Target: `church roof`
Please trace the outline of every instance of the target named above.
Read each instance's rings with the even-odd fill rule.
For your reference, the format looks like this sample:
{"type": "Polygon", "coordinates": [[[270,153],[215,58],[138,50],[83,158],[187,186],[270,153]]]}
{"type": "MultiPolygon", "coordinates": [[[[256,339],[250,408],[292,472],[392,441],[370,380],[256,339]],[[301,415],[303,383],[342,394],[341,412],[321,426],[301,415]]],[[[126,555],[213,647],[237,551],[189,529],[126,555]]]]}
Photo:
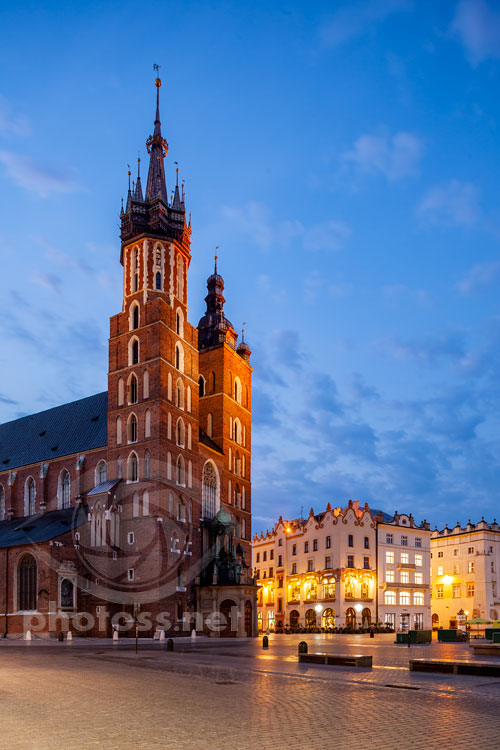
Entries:
{"type": "Polygon", "coordinates": [[[0,472],[66,455],[78,453],[107,445],[107,391],[0,425],[0,472]]]}
{"type": "Polygon", "coordinates": [[[212,450],[224,455],[224,452],[220,446],[210,437],[206,433],[200,426],[199,431],[199,442],[204,444],[212,450]]]}
{"type": "Polygon", "coordinates": [[[61,510],[51,511],[38,515],[0,522],[0,548],[19,546],[45,542],[53,539],[86,523],[88,511],[86,507],[62,509],[61,510]]]}

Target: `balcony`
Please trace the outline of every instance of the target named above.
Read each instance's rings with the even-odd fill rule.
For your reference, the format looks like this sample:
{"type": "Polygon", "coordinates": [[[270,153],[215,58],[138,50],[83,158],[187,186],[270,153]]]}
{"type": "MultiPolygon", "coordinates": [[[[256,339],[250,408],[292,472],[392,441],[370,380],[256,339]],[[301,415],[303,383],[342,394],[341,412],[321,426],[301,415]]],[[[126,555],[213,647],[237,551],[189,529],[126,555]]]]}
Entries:
{"type": "Polygon", "coordinates": [[[274,599],[270,599],[268,598],[265,603],[267,607],[268,606],[273,606],[275,602],[274,599]]]}
{"type": "Polygon", "coordinates": [[[319,600],[324,601],[335,601],[336,599],[336,598],[335,594],[329,595],[326,594],[319,600]]]}
{"type": "Polygon", "coordinates": [[[397,569],[399,570],[403,569],[404,570],[415,570],[417,566],[413,563],[398,563],[397,565],[397,569]]]}
{"type": "Polygon", "coordinates": [[[300,597],[292,597],[288,600],[287,604],[299,604],[300,602],[300,597]]]}
{"type": "Polygon", "coordinates": [[[413,583],[391,582],[384,581],[380,587],[384,590],[386,589],[401,588],[405,589],[426,590],[430,589],[430,584],[424,584],[426,583],[419,584],[413,583]]]}

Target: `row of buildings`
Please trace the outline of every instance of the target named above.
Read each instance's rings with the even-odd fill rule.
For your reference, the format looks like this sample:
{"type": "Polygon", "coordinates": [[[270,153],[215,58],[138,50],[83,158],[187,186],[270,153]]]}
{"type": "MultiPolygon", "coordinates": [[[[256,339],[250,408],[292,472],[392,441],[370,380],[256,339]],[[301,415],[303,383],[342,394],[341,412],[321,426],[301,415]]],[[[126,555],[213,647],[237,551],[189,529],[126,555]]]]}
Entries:
{"type": "Polygon", "coordinates": [[[392,515],[349,500],[348,506],[332,508],[329,503],[324,512],[317,514],[311,509],[308,517],[287,521],[280,517],[272,530],[254,537],[252,543],[254,572],[258,584],[257,605],[259,630],[282,631],[346,628],[358,629],[381,625],[396,630],[460,627],[469,619],[479,617],[496,621],[500,614],[500,601],[497,591],[497,571],[500,564],[500,528],[496,522],[488,524],[484,519],[479,523],[431,531],[429,522],[416,523],[412,515],[396,513],[392,515]]]}

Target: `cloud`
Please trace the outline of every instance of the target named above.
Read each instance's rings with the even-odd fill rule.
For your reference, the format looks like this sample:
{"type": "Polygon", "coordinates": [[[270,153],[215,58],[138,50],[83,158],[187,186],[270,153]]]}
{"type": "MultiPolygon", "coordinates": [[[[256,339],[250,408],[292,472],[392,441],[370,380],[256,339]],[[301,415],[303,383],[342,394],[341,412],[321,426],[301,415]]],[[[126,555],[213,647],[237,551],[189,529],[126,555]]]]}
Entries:
{"type": "Polygon", "coordinates": [[[419,164],[424,151],[423,141],[417,135],[407,132],[401,131],[396,133],[391,137],[387,135],[379,135],[363,134],[355,142],[352,149],[341,156],[343,164],[354,168],[358,173],[373,174],[381,174],[391,181],[414,175],[418,172],[419,164]]]}
{"type": "Polygon", "coordinates": [[[270,396],[259,388],[254,388],[252,398],[252,420],[254,425],[266,427],[276,427],[280,425],[280,421],[277,416],[276,399],[270,396]]]}
{"type": "Polygon", "coordinates": [[[489,58],[500,59],[500,12],[494,10],[483,0],[462,0],[458,4],[451,28],[451,33],[460,39],[465,51],[468,60],[471,65],[476,66],[489,58]]]}
{"type": "Polygon", "coordinates": [[[274,332],[271,339],[271,343],[274,350],[273,359],[283,365],[296,372],[302,369],[305,359],[305,355],[299,348],[299,336],[297,332],[292,330],[279,330],[274,332]]]}
{"type": "Polygon", "coordinates": [[[467,295],[473,294],[486,287],[500,283],[500,261],[493,261],[476,265],[471,269],[466,277],[459,282],[457,286],[462,294],[467,295]]]}
{"type": "Polygon", "coordinates": [[[70,193],[79,189],[71,177],[55,170],[38,165],[29,157],[22,156],[10,151],[0,150],[0,162],[4,165],[8,177],[17,185],[28,191],[44,198],[48,197],[54,193],[70,193]]]}
{"type": "Polygon", "coordinates": [[[426,290],[418,289],[412,289],[403,284],[394,284],[392,285],[387,285],[382,288],[382,294],[389,300],[396,302],[409,301],[423,307],[435,307],[435,301],[431,295],[426,290]]]}
{"type": "Polygon", "coordinates": [[[352,398],[357,401],[376,400],[380,399],[380,396],[377,390],[372,386],[366,383],[363,377],[360,373],[352,373],[349,380],[349,386],[352,398]]]}
{"type": "Polygon", "coordinates": [[[447,183],[431,188],[424,196],[417,209],[417,213],[424,223],[431,225],[470,227],[477,223],[481,215],[479,204],[479,191],[473,183],[451,180],[447,183]]]}
{"type": "Polygon", "coordinates": [[[9,133],[16,135],[26,135],[30,133],[30,129],[27,118],[21,115],[14,113],[10,104],[4,97],[0,95],[0,132],[9,133]]]}
{"type": "Polygon", "coordinates": [[[372,0],[368,1],[347,4],[339,9],[329,17],[328,21],[322,26],[319,32],[321,46],[327,48],[338,47],[364,35],[377,24],[393,13],[403,11],[408,11],[412,9],[412,3],[408,0],[372,0]]]}
{"type": "Polygon", "coordinates": [[[31,276],[33,282],[55,293],[59,292],[62,285],[62,279],[54,274],[46,273],[39,272],[31,276]]]}
{"type": "Polygon", "coordinates": [[[344,221],[331,219],[306,226],[298,220],[290,220],[274,221],[267,207],[257,201],[250,201],[242,207],[233,207],[225,205],[221,208],[224,219],[229,219],[237,229],[251,239],[262,250],[267,251],[277,245],[288,247],[295,242],[299,242],[305,251],[317,251],[336,252],[342,247],[351,234],[351,229],[344,221]]]}
{"type": "Polygon", "coordinates": [[[317,300],[321,293],[325,292],[329,296],[337,298],[345,298],[351,294],[354,288],[352,284],[343,282],[331,283],[319,271],[315,270],[309,273],[305,278],[304,283],[304,301],[309,304],[313,303],[317,300]]]}
{"type": "Polygon", "coordinates": [[[456,331],[446,331],[444,332],[434,333],[409,341],[398,340],[389,342],[389,347],[393,355],[398,359],[412,359],[424,364],[432,366],[439,364],[444,360],[450,360],[458,364],[465,354],[465,342],[462,332],[456,331]]]}
{"type": "Polygon", "coordinates": [[[327,413],[331,415],[340,416],[344,413],[344,408],[339,397],[337,385],[331,376],[326,373],[316,373],[308,376],[308,383],[307,404],[310,409],[321,414],[327,413]]]}

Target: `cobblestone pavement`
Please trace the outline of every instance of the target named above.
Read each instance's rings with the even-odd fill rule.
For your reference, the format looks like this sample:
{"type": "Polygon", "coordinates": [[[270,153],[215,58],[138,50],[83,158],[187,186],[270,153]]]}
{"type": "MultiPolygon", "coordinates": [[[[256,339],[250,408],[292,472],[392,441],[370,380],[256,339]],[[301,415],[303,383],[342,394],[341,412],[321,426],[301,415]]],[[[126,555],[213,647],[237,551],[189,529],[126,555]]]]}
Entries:
{"type": "MultiPolygon", "coordinates": [[[[500,680],[451,676],[412,675],[407,671],[408,648],[394,645],[385,635],[375,643],[355,637],[344,641],[308,636],[310,651],[374,653],[373,671],[298,666],[295,655],[298,637],[271,637],[269,652],[263,652],[261,639],[248,643],[199,641],[195,644],[175,642],[175,653],[141,642],[138,656],[129,642],[113,648],[102,642],[70,644],[16,644],[0,642],[0,750],[33,750],[143,748],[179,749],[192,748],[263,750],[283,745],[290,750],[312,746],[337,746],[355,750],[387,748],[403,745],[413,748],[500,748],[500,680]],[[391,684],[414,688],[384,687],[391,684]]],[[[470,656],[466,646],[433,644],[427,647],[411,647],[411,657],[419,651],[436,658],[470,656]]]]}

